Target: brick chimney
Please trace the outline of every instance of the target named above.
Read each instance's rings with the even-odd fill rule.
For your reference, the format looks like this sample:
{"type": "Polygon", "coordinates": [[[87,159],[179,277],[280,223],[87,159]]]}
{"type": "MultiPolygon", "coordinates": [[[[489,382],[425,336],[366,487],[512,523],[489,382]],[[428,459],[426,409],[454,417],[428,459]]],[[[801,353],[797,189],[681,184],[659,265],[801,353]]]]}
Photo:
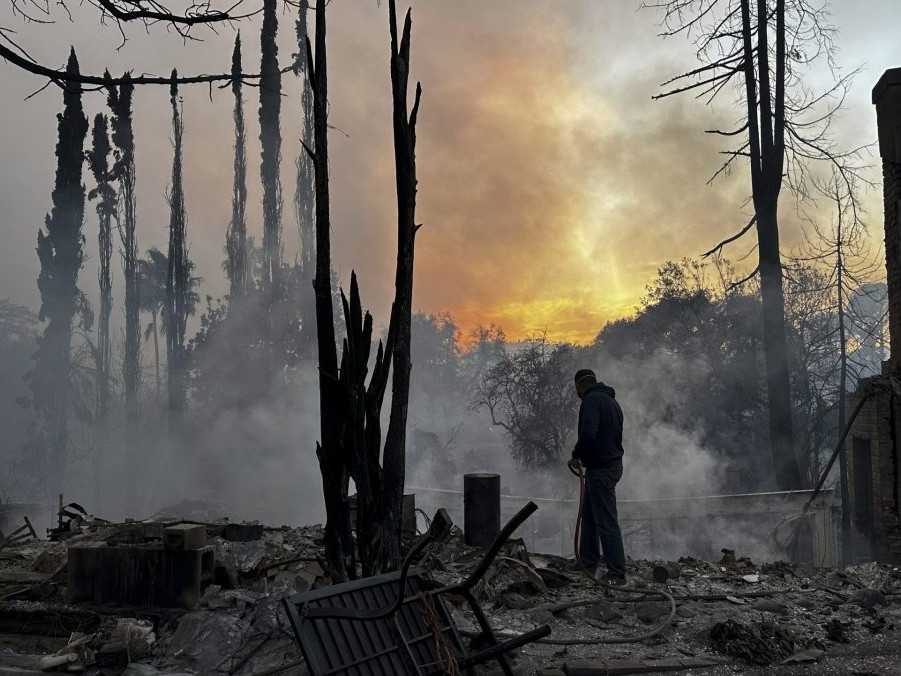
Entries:
{"type": "Polygon", "coordinates": [[[872,103],[876,106],[879,146],[883,170],[884,220],[891,354],[887,367],[893,372],[898,371],[901,360],[901,67],[886,70],[872,91],[872,103]]]}

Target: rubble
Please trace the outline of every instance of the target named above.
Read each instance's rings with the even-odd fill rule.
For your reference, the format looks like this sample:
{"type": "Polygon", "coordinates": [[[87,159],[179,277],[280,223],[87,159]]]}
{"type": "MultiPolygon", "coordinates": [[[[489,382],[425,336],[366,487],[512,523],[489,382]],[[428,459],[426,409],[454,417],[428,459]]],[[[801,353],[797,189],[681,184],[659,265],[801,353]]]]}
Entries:
{"type": "Polygon", "coordinates": [[[785,660],[793,654],[795,646],[795,640],[791,633],[782,627],[772,622],[760,622],[746,623],[731,619],[714,624],[710,629],[710,639],[716,652],[737,657],[748,663],[766,666],[785,660]]]}
{"type": "MultiPolygon", "coordinates": [[[[780,673],[795,673],[849,653],[870,640],[888,655],[901,650],[901,576],[898,569],[878,562],[826,570],[786,562],[758,563],[727,549],[718,562],[686,557],[676,561],[629,561],[627,573],[631,589],[668,591],[677,601],[676,613],[658,635],[632,642],[666,619],[670,608],[658,598],[630,596],[618,591],[609,596],[587,575],[564,558],[528,552],[522,540],[510,540],[475,591],[491,623],[503,637],[515,636],[544,624],[552,626],[549,641],[528,645],[520,651],[519,673],[529,674],[581,664],[585,670],[602,663],[613,673],[637,673],[634,668],[678,670],[682,664],[708,665],[715,674],[779,664],[780,673]]],[[[28,672],[59,661],[58,669],[136,676],[195,674],[250,676],[294,664],[285,673],[300,673],[301,657],[280,604],[284,596],[330,584],[323,562],[323,527],[269,527],[259,524],[233,524],[195,505],[204,520],[206,546],[212,550],[216,567],[194,609],[70,604],[66,568],[69,547],[94,543],[162,541],[165,527],[186,522],[178,513],[142,522],[115,524],[83,518],[65,539],[56,542],[30,539],[0,550],[0,664],[28,672]]],[[[458,532],[442,550],[431,554],[420,564],[438,584],[462,581],[479,559],[480,549],[466,546],[458,532]]],[[[475,636],[477,624],[465,605],[449,607],[463,636],[475,636]]],[[[188,523],[177,531],[197,539],[202,537],[188,523]]]]}

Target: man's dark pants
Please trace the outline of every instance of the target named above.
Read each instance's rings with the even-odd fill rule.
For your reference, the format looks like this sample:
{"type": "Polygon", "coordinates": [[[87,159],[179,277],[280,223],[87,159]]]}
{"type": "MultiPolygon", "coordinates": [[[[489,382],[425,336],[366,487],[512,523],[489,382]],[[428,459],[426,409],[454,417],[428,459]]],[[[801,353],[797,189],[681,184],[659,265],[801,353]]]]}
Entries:
{"type": "Polygon", "coordinates": [[[600,562],[599,539],[602,548],[609,576],[625,577],[625,557],[622,537],[618,521],[615,492],[615,487],[622,475],[622,466],[618,465],[608,468],[587,468],[585,481],[586,485],[585,503],[583,507],[582,524],[580,538],[580,562],[587,567],[595,566],[600,562]]]}

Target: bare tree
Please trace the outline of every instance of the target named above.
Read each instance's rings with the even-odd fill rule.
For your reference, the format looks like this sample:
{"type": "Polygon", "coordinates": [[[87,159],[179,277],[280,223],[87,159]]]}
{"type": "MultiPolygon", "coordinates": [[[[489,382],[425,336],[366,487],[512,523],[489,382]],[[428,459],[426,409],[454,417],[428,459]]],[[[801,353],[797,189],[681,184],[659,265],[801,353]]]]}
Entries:
{"type": "Polygon", "coordinates": [[[748,160],[754,215],[745,227],[707,253],[713,253],[756,227],[759,263],[752,274],[760,274],[771,452],[776,482],[783,490],[800,487],[801,477],[794,447],[778,213],[780,193],[784,182],[799,196],[807,197],[810,161],[822,160],[832,165],[852,189],[859,181],[859,148],[841,151],[829,136],[832,119],[844,100],[852,74],[836,77],[832,87],[815,94],[802,82],[804,68],[824,60],[834,70],[833,28],[826,23],[826,9],[807,0],[682,0],[659,0],[644,3],[663,12],[663,37],[683,35],[694,41],[699,67],[673,77],[662,85],[665,89],[656,99],[689,92],[710,104],[733,84],[742,118],[735,130],[712,129],[708,133],[740,141],[724,153],[727,158],[711,179],[730,171],[738,160],[748,160]]]}
{"type": "MultiPolygon", "coordinates": [[[[223,9],[216,8],[213,2],[190,2],[183,13],[175,13],[164,3],[157,0],[88,0],[87,4],[96,8],[99,12],[101,22],[111,18],[119,28],[123,41],[127,39],[122,25],[129,22],[140,22],[145,29],[161,22],[184,38],[188,38],[192,29],[198,26],[207,26],[220,23],[239,21],[258,13],[258,9],[245,7],[245,0],[238,0],[223,9]]],[[[27,22],[43,24],[53,23],[52,9],[57,6],[63,10],[70,19],[71,15],[65,0],[53,5],[48,3],[26,2],[19,0],[11,0],[11,8],[13,15],[17,15],[27,22]]]]}
{"type": "Polygon", "coordinates": [[[321,472],[326,513],[325,541],[326,557],[334,579],[343,580],[355,574],[354,549],[351,533],[348,497],[349,461],[340,441],[341,431],[340,393],[331,281],[331,259],[328,142],[328,84],[326,38],[327,32],[325,2],[316,2],[315,59],[310,39],[306,40],[307,63],[313,97],[314,145],[305,147],[313,162],[315,181],[316,260],[314,285],[319,371],[320,430],[321,438],[316,447],[321,472]]]}
{"type": "Polygon", "coordinates": [[[574,429],[571,375],[575,369],[571,347],[567,345],[553,345],[544,336],[530,341],[523,348],[512,353],[504,350],[503,356],[484,372],[477,387],[474,405],[489,412],[492,423],[504,429],[510,439],[513,458],[525,467],[542,468],[559,463],[571,449],[574,429]]]}
{"type": "Polygon", "coordinates": [[[395,295],[389,326],[389,342],[392,348],[393,372],[391,409],[384,451],[384,470],[387,529],[385,564],[392,567],[399,564],[406,446],[406,431],[411,369],[411,332],[415,236],[421,226],[415,222],[415,214],[417,186],[415,153],[417,120],[421,96],[421,86],[417,82],[412,108],[408,102],[408,83],[410,67],[411,9],[407,11],[400,40],[398,41],[395,0],[389,0],[389,15],[391,42],[391,70],[398,223],[395,295]]]}
{"type": "MultiPolygon", "coordinates": [[[[851,300],[860,293],[874,292],[873,282],[882,268],[880,260],[869,247],[866,229],[855,203],[854,186],[835,170],[828,180],[815,181],[816,191],[833,206],[832,224],[827,228],[820,225],[817,218],[809,218],[809,228],[805,235],[806,245],[804,254],[795,259],[824,266],[828,275],[825,288],[814,290],[821,294],[827,294],[835,315],[832,344],[837,346],[838,356],[837,360],[838,380],[834,398],[838,411],[835,435],[842,435],[846,425],[849,378],[856,382],[859,376],[859,365],[855,363],[849,349],[849,339],[852,334],[871,333],[878,330],[882,322],[873,323],[873,318],[861,315],[851,300]]],[[[851,508],[848,495],[847,456],[844,447],[839,455],[842,508],[842,531],[844,551],[850,551],[851,508]]],[[[833,437],[831,446],[838,440],[833,437]]]]}
{"type": "MultiPolygon", "coordinates": [[[[262,12],[261,7],[245,7],[246,0],[239,0],[222,9],[216,8],[213,1],[189,4],[183,13],[175,13],[165,4],[156,0],[89,0],[88,4],[98,8],[101,24],[111,19],[120,32],[123,44],[127,41],[126,26],[137,23],[146,31],[159,24],[187,39],[196,39],[192,32],[201,27],[214,31],[219,23],[233,24],[262,12]]],[[[132,69],[127,71],[127,76],[115,79],[104,76],[81,73],[73,73],[44,65],[33,58],[29,49],[20,42],[17,32],[0,24],[0,59],[11,65],[48,80],[38,91],[52,84],[63,87],[68,83],[94,87],[127,84],[133,86],[149,84],[171,86],[171,77],[151,75],[131,76],[132,69]]],[[[25,23],[39,25],[55,23],[54,10],[62,11],[69,22],[73,20],[66,2],[46,3],[18,0],[11,0],[10,4],[12,15],[22,19],[25,23]]],[[[235,81],[235,72],[192,75],[178,78],[177,84],[181,85],[235,81]]],[[[261,80],[262,74],[240,73],[240,80],[261,80]]],[[[297,6],[295,0],[283,0],[288,5],[297,6]]],[[[291,68],[283,68],[278,72],[285,72],[291,68]]]]}
{"type": "Polygon", "coordinates": [[[338,366],[330,276],[329,193],[328,189],[326,31],[324,2],[316,5],[315,60],[311,43],[307,40],[308,66],[313,95],[315,149],[304,145],[314,164],[316,192],[316,277],[314,281],[319,359],[321,441],[317,446],[327,513],[326,536],[327,559],[337,578],[355,575],[347,493],[351,476],[357,488],[357,545],[365,576],[392,568],[399,563],[404,475],[406,425],[411,365],[410,342],[414,242],[418,226],[415,222],[416,173],[415,168],[415,130],[422,88],[417,86],[412,108],[408,108],[408,91],[411,15],[408,10],[398,41],[395,2],[389,0],[393,121],[398,208],[398,246],[394,298],[385,345],[379,344],[371,376],[366,384],[371,347],[372,317],[362,311],[355,275],[351,279],[350,300],[342,294],[347,333],[344,343],[340,370],[338,366]],[[381,440],[380,412],[389,375],[393,373],[391,412],[383,447],[381,440]]]}

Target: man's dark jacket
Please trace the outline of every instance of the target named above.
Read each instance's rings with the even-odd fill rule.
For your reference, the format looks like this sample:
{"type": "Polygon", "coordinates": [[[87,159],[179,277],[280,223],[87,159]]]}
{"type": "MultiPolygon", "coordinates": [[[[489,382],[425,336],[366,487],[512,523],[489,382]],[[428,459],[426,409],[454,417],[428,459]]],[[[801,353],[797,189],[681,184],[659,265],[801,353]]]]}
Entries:
{"type": "Polygon", "coordinates": [[[588,468],[605,468],[621,466],[623,453],[622,441],[623,415],[621,408],[616,400],[614,389],[602,383],[597,383],[587,390],[583,396],[579,412],[578,433],[578,441],[572,455],[588,468]]]}

